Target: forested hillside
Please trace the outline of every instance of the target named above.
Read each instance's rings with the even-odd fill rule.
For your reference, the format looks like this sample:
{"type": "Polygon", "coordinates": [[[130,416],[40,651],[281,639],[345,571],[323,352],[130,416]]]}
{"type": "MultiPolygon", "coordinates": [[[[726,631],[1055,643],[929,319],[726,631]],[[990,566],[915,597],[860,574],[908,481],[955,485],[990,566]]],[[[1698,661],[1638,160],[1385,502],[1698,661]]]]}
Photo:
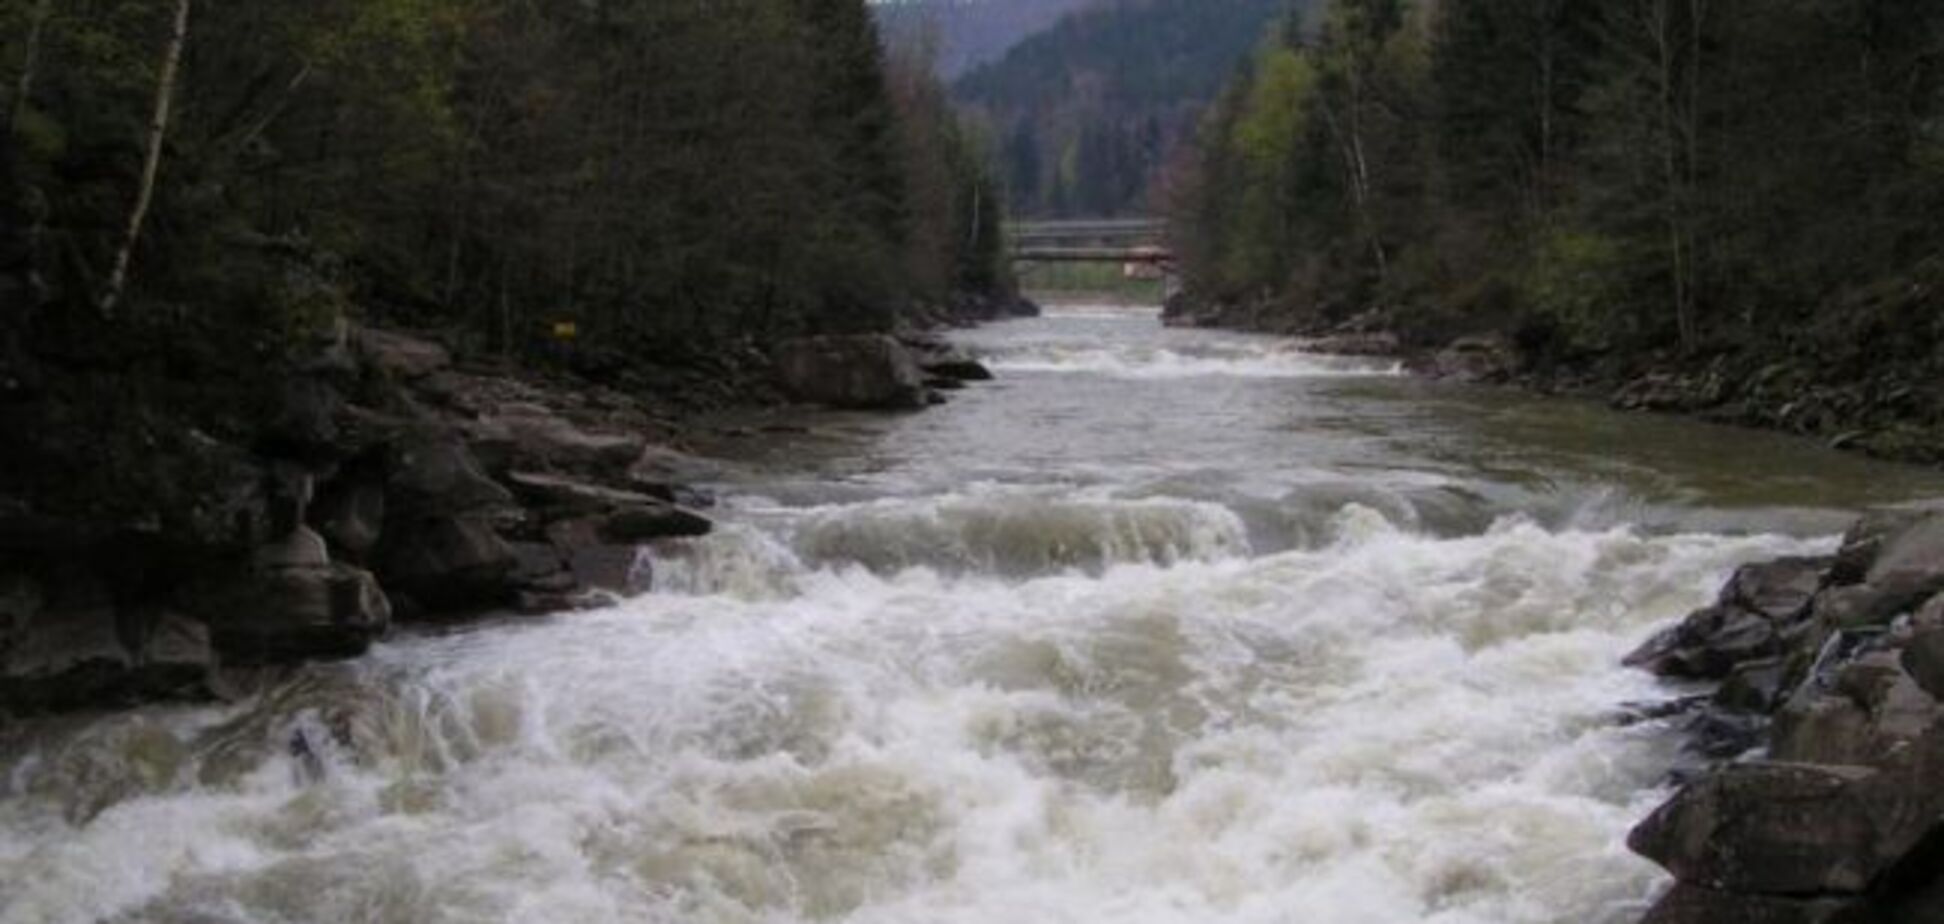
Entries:
{"type": "Polygon", "coordinates": [[[1422,345],[1469,333],[1511,334],[1527,366],[1622,381],[1659,368],[1671,377],[1637,398],[1833,436],[1881,412],[1929,423],[1938,418],[1944,226],[1944,7],[1920,0],[1628,0],[1614,4],[1555,0],[1335,0],[1306,28],[1290,22],[1228,87],[1201,130],[1198,162],[1173,202],[1176,245],[1184,256],[1190,294],[1175,310],[1229,323],[1317,331],[1362,314],[1361,326],[1389,326],[1422,345]]]}
{"type": "Polygon", "coordinates": [[[1265,25],[1288,6],[1287,0],[1115,0],[1068,16],[1051,29],[1020,44],[1000,60],[969,73],[955,84],[955,96],[986,116],[1001,142],[1003,170],[1015,210],[1045,216],[1103,216],[1150,211],[1152,183],[1240,61],[1259,43],[1265,25]]]}
{"type": "Polygon", "coordinates": [[[884,328],[904,306],[999,285],[994,185],[926,72],[890,72],[864,0],[731,0],[703,5],[641,0],[539,5],[488,0],[344,0],[296,4],[19,0],[2,5],[7,263],[37,277],[33,299],[8,298],[7,328],[43,347],[63,328],[82,338],[147,325],[202,346],[234,340],[257,346],[344,311],[463,330],[487,349],[518,355],[571,321],[583,342],[622,350],[812,330],[884,328]]]}
{"type": "Polygon", "coordinates": [[[933,44],[938,73],[949,80],[1000,56],[1023,39],[1052,25],[1068,12],[1090,5],[1098,0],[880,0],[872,6],[893,45],[933,44]]]}

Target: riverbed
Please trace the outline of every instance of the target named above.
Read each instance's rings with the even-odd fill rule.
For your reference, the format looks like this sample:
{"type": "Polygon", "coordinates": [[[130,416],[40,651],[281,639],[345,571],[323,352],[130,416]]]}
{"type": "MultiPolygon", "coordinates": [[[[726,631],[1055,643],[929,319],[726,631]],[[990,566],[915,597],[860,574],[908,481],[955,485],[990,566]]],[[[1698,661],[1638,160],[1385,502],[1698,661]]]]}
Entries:
{"type": "Polygon", "coordinates": [[[720,497],[714,536],[650,549],[656,592],[593,611],[397,635],[357,662],[313,667],[221,706],[167,706],[18,725],[0,743],[0,921],[1299,922],[1306,924],[1617,924],[1635,919],[1664,881],[1624,848],[1625,831],[1657,802],[1680,740],[1670,726],[1619,721],[1623,706],[1676,692],[1617,661],[1655,627],[1707,602],[1737,563],[1824,549],[1858,508],[1944,492],[1939,475],[1842,454],[1786,437],[1413,378],[1387,360],[1318,356],[1285,339],[1162,328],[1154,310],[1075,306],[958,335],[1000,378],[917,415],[771,414],[722,421],[701,445],[723,461],[706,486],[720,497]]]}

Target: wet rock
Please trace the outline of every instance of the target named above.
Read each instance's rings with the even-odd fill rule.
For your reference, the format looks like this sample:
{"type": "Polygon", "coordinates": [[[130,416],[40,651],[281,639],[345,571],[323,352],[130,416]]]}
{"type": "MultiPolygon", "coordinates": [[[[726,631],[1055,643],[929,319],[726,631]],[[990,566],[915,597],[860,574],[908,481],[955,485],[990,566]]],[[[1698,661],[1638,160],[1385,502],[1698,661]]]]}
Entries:
{"type": "Polygon", "coordinates": [[[530,504],[541,505],[552,508],[556,518],[608,510],[625,506],[652,506],[662,503],[656,498],[643,493],[599,485],[557,475],[516,471],[508,474],[507,480],[520,497],[530,504]]]}
{"type": "Polygon", "coordinates": [[[773,357],[782,386],[796,399],[843,409],[874,410],[913,410],[925,408],[929,402],[923,374],[910,351],[892,337],[881,335],[812,337],[785,341],[774,348],[773,357]]]}
{"type": "Polygon", "coordinates": [[[1830,582],[1840,585],[1854,584],[1865,580],[1886,541],[1928,517],[1944,515],[1944,499],[1940,499],[1871,510],[1846,531],[1831,571],[1830,582]]]}
{"type": "Polygon", "coordinates": [[[1944,629],[1934,629],[1915,636],[1904,647],[1901,654],[1901,666],[1919,687],[1935,698],[1944,699],[1944,629]]]}
{"type": "Polygon", "coordinates": [[[723,466],[719,463],[663,446],[647,446],[629,467],[628,476],[634,483],[659,484],[703,482],[719,480],[723,475],[723,466]]]}
{"type": "Polygon", "coordinates": [[[1911,611],[1923,598],[1921,594],[1907,589],[1900,590],[1874,584],[1860,584],[1832,588],[1817,596],[1813,606],[1814,621],[1824,629],[1834,631],[1884,628],[1898,615],[1911,611]]]}
{"type": "Polygon", "coordinates": [[[1688,378],[1667,373],[1650,373],[1628,382],[1615,393],[1611,400],[1612,406],[1626,410],[1667,411],[1683,411],[1694,410],[1711,403],[1704,388],[1688,378]]]}
{"type": "Polygon", "coordinates": [[[922,371],[935,378],[959,382],[990,381],[996,377],[985,365],[974,359],[961,356],[949,355],[944,357],[925,361],[921,365],[922,371]]]}
{"type": "Polygon", "coordinates": [[[326,487],[314,506],[311,519],[333,549],[361,561],[377,544],[382,534],[386,513],[385,491],[380,483],[355,476],[340,479],[326,487]]]}
{"type": "Polygon", "coordinates": [[[1752,611],[1773,621],[1791,619],[1803,611],[1821,586],[1833,559],[1826,557],[1792,557],[1743,566],[1734,573],[1723,593],[1722,602],[1752,611]]]}
{"type": "Polygon", "coordinates": [[[339,418],[346,401],[336,388],[317,376],[295,376],[281,383],[279,399],[264,434],[264,445],[270,452],[302,458],[331,458],[341,452],[339,418]]]}
{"type": "Polygon", "coordinates": [[[1807,690],[1791,698],[1791,704],[1777,715],[1775,737],[1770,751],[1776,759],[1804,763],[1853,764],[1862,762],[1872,750],[1869,712],[1865,707],[1846,697],[1807,690]]]}
{"type": "Polygon", "coordinates": [[[1678,882],[1641,920],[1641,924],[1797,924],[1870,924],[1869,909],[1862,899],[1768,896],[1758,896],[1705,888],[1678,882]]]}
{"type": "Polygon", "coordinates": [[[391,616],[390,602],[369,572],[338,563],[327,566],[286,570],[256,575],[204,602],[201,615],[210,628],[211,642],[226,664],[243,666],[353,657],[361,654],[388,629],[391,616]]]}
{"type": "Polygon", "coordinates": [[[388,630],[392,614],[390,602],[370,572],[331,561],[326,541],[320,534],[301,524],[280,538],[257,547],[240,573],[194,584],[183,595],[184,608],[208,627],[207,641],[226,665],[260,665],[357,656],[388,630]]]}
{"type": "Polygon", "coordinates": [[[308,527],[298,526],[281,539],[266,544],[258,548],[252,558],[253,567],[266,571],[284,569],[321,568],[330,564],[330,558],[324,538],[308,527]]]}
{"type": "Polygon", "coordinates": [[[24,575],[14,574],[0,574],[0,660],[8,659],[15,648],[24,642],[29,628],[44,605],[43,591],[38,583],[24,575]]]}
{"type": "Polygon", "coordinates": [[[1772,754],[1777,760],[1831,764],[1877,765],[1921,736],[1940,713],[1938,704],[1900,665],[1899,651],[1875,648],[1843,665],[1827,689],[1814,683],[1801,686],[1777,714],[1772,754]]]}
{"type": "Polygon", "coordinates": [[[508,407],[500,415],[482,420],[482,432],[504,431],[509,442],[511,466],[571,472],[621,474],[636,461],[645,447],[645,440],[635,435],[589,432],[541,407],[508,407]]]}
{"type": "Polygon", "coordinates": [[[1478,383],[1500,383],[1510,380],[1521,365],[1516,348],[1501,335],[1466,337],[1457,339],[1432,357],[1429,372],[1439,378],[1478,383]]]}
{"type": "Polygon", "coordinates": [[[1779,653],[1778,635],[1773,624],[1760,616],[1739,609],[1713,606],[1695,612],[1674,628],[1661,631],[1626,656],[1622,663],[1663,676],[1697,679],[1724,679],[1742,662],[1769,657],[1779,653]]]}
{"type": "Polygon", "coordinates": [[[550,543],[521,542],[509,544],[516,558],[516,565],[509,577],[511,581],[521,587],[523,592],[568,593],[576,588],[575,580],[558,551],[550,543]]]}
{"type": "Polygon", "coordinates": [[[1685,725],[1688,740],[1683,748],[1687,753],[1714,762],[1732,759],[1748,753],[1761,745],[1768,730],[1769,720],[1765,715],[1725,710],[1703,710],[1685,725]]]}
{"type": "Polygon", "coordinates": [[[1734,711],[1765,714],[1771,712],[1782,703],[1788,690],[1787,683],[1791,673],[1789,659],[1777,656],[1738,664],[1714,695],[1713,702],[1719,707],[1734,711]]]}
{"type": "Polygon", "coordinates": [[[1944,515],[1929,515],[1885,536],[1866,574],[1865,582],[1888,591],[1923,599],[1944,589],[1944,515]]]}
{"type": "Polygon", "coordinates": [[[611,513],[601,521],[599,529],[602,538],[612,543],[643,543],[666,538],[700,537],[711,532],[714,523],[701,515],[666,504],[628,506],[611,513]]]}
{"type": "Polygon", "coordinates": [[[1354,356],[1397,356],[1403,351],[1403,345],[1397,334],[1387,331],[1362,331],[1337,333],[1304,341],[1303,348],[1307,351],[1324,354],[1354,356]]]}
{"type": "Polygon", "coordinates": [[[1703,781],[1688,786],[1631,832],[1628,847],[1668,869],[1682,882],[1720,890],[1775,895],[1811,895],[1833,893],[1861,893],[1887,864],[1877,852],[1878,834],[1862,806],[1859,784],[1877,773],[1867,768],[1770,763],[1732,765],[1703,781]]]}
{"type": "Polygon", "coordinates": [[[433,428],[425,428],[405,438],[393,447],[386,487],[387,506],[401,513],[423,516],[451,516],[475,512],[509,503],[513,498],[506,489],[487,477],[465,444],[451,433],[433,428]]]}
{"type": "Polygon", "coordinates": [[[1740,568],[1724,588],[1716,604],[1691,614],[1675,627],[1661,631],[1626,656],[1623,663],[1661,675],[1697,679],[1726,679],[1739,664],[1782,655],[1794,641],[1829,562],[1826,558],[1787,558],[1740,568]]]}
{"type": "Polygon", "coordinates": [[[103,584],[90,575],[71,575],[56,592],[47,594],[37,585],[17,578],[4,604],[11,612],[1,614],[11,626],[10,637],[0,655],[0,711],[62,710],[113,700],[136,664],[121,635],[120,618],[103,584]]]}
{"type": "MultiPolygon", "coordinates": [[[[1642,646],[1637,663],[1697,677],[1725,662],[1734,662],[1703,720],[1743,717],[1755,730],[1767,722],[1768,761],[1719,767],[1690,783],[1635,830],[1629,845],[1671,870],[1682,882],[1646,919],[1650,921],[1917,921],[1944,904],[1936,870],[1944,868],[1944,708],[1937,695],[1944,682],[1944,594],[1939,594],[1944,517],[1933,503],[1871,513],[1851,529],[1819,589],[1798,563],[1772,563],[1739,570],[1716,603],[1642,646]],[[1751,620],[1770,626],[1773,655],[1735,661],[1759,635],[1751,620]]],[[[1707,727],[1689,727],[1696,748],[1721,738],[1707,727]]]]}
{"type": "Polygon", "coordinates": [[[419,519],[389,527],[378,551],[378,573],[386,588],[408,595],[414,603],[434,613],[491,607],[505,603],[514,590],[507,580],[520,564],[514,551],[497,533],[490,521],[477,515],[419,519]]]}
{"type": "Polygon", "coordinates": [[[216,668],[217,658],[210,631],[203,623],[171,611],[142,622],[135,644],[135,667],[131,682],[142,698],[200,697],[206,693],[210,674],[216,668]]]}
{"type": "Polygon", "coordinates": [[[567,564],[578,585],[625,595],[646,594],[652,587],[652,570],[638,545],[608,541],[603,534],[605,517],[594,516],[554,523],[547,528],[548,539],[567,564]]]}
{"type": "Polygon", "coordinates": [[[418,380],[449,367],[452,363],[451,355],[444,347],[434,342],[397,332],[366,328],[358,331],[355,339],[358,352],[372,366],[399,381],[418,380]]]}

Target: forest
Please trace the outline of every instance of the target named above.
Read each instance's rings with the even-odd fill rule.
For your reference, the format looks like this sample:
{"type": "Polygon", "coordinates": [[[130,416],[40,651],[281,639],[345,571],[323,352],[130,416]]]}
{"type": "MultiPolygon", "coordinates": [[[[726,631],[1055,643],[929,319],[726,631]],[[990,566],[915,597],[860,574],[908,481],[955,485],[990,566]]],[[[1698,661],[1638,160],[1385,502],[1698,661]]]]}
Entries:
{"type": "Polygon", "coordinates": [[[0,144],[0,278],[12,280],[4,326],[11,351],[95,348],[122,335],[151,349],[173,343],[216,359],[270,354],[308,329],[343,315],[446,330],[484,351],[517,357],[545,348],[559,330],[614,351],[670,351],[736,338],[886,328],[914,306],[943,304],[954,292],[1001,289],[999,192],[977,135],[961,127],[921,55],[885,51],[864,0],[719,0],[704,4],[638,0],[534,4],[487,0],[338,0],[252,3],[128,0],[8,0],[0,5],[0,144]]]}
{"type": "MultiPolygon", "coordinates": [[[[1934,369],[1943,336],[1935,296],[1944,265],[1944,6],[1922,0],[1448,0],[1333,0],[1309,18],[1291,17],[1228,86],[1201,126],[1194,162],[1171,179],[1171,210],[1190,295],[1175,308],[1262,327],[1315,332],[1352,323],[1388,326],[1421,346],[1488,331],[1505,335],[1538,360],[1572,368],[1667,361],[1691,371],[1719,360],[1757,375],[1752,357],[1820,356],[1799,386],[1857,381],[1887,364],[1934,369]]],[[[1932,387],[1918,375],[1854,400],[1859,409],[1893,404],[1932,387]]]]}
{"type": "Polygon", "coordinates": [[[1000,145],[999,160],[1015,212],[1053,217],[1098,217],[1156,212],[1152,182],[1194,131],[1200,114],[1238,65],[1258,45],[1263,28],[1289,6],[1284,0],[1115,0],[1071,13],[1049,29],[1022,42],[1002,58],[973,70],[954,82],[954,96],[989,124],[1000,145]]]}
{"type": "Polygon", "coordinates": [[[1093,4],[1097,0],[876,0],[872,7],[888,42],[894,45],[929,44],[935,49],[937,73],[949,81],[974,68],[1000,57],[1021,40],[1054,24],[1067,13],[1093,4]]]}

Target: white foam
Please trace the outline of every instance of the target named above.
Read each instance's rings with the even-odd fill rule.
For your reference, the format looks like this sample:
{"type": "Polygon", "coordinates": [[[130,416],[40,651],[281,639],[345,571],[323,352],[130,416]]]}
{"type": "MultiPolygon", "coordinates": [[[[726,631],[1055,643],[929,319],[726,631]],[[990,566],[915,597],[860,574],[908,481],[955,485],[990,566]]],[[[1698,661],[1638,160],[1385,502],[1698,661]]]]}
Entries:
{"type": "Polygon", "coordinates": [[[1658,878],[1620,845],[1664,762],[1662,732],[1604,722],[1614,702],[1649,694],[1652,682],[1614,663],[1651,626],[1705,601],[1735,562],[1811,548],[1789,539],[1549,530],[1511,520],[1480,536],[1441,540],[1401,531],[1352,507],[1325,547],[1264,557],[1111,564],[1099,575],[1070,572],[1012,581],[919,568],[884,575],[849,567],[799,572],[789,600],[763,594],[650,595],[603,612],[389,644],[358,664],[320,672],[259,702],[228,710],[179,710],[93,724],[41,740],[35,767],[10,754],[0,768],[24,788],[0,803],[0,921],[131,920],[1095,922],[1256,922],[1500,924],[1629,921],[1658,878]],[[345,741],[311,766],[288,745],[294,728],[331,729],[345,741]],[[93,749],[119,758],[84,761],[102,804],[74,806],[73,755],[93,749]]]}
{"type": "Polygon", "coordinates": [[[984,486],[932,497],[883,499],[864,503],[824,506],[789,512],[782,526],[797,554],[814,565],[857,564],[883,574],[923,566],[958,573],[973,571],[1015,577],[1078,569],[1096,573],[1109,566],[1127,563],[1171,564],[1183,561],[1206,561],[1249,553],[1249,542],[1241,518],[1220,504],[1169,498],[1118,498],[1109,492],[984,486]]]}
{"type": "Polygon", "coordinates": [[[993,369],[1003,372],[1030,372],[1098,375],[1112,378],[1161,380],[1218,377],[1269,379],[1329,378],[1365,376],[1395,376],[1403,373],[1400,362],[1305,352],[1289,341],[1264,339],[1237,341],[1221,349],[1175,349],[1152,344],[1042,341],[1019,346],[990,358],[993,369]]]}

